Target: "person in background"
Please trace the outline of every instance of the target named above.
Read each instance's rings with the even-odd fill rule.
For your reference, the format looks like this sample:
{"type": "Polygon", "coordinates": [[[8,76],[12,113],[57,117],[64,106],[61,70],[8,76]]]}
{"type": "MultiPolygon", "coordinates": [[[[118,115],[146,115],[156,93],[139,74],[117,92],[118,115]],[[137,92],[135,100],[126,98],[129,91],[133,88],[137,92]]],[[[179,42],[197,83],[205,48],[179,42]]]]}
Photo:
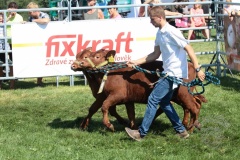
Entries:
{"type": "MultiPolygon", "coordinates": [[[[11,24],[18,23],[22,23],[23,21],[23,17],[19,14],[17,12],[11,11],[13,12],[8,12],[7,18],[6,21],[7,25],[8,23],[7,28],[7,36],[9,37],[13,36],[11,34],[11,24]]],[[[18,6],[16,2],[10,2],[8,5],[8,10],[13,10],[18,9],[18,6]]],[[[14,89],[15,84],[15,80],[10,80],[10,89],[14,89]]],[[[12,63],[13,59],[12,58],[12,52],[11,52],[8,54],[9,58],[9,62],[12,63]]],[[[10,39],[8,39],[8,43],[9,43],[10,50],[12,50],[12,40],[10,39]]],[[[13,76],[13,66],[10,66],[10,71],[9,75],[12,76],[13,76]]],[[[5,56],[3,53],[4,57],[4,61],[3,61],[5,64],[5,56]]]]}
{"type": "MultiPolygon", "coordinates": [[[[126,14],[128,15],[125,17],[130,18],[134,18],[138,17],[139,12],[140,8],[141,7],[130,7],[130,12],[126,14]]],[[[130,4],[133,4],[138,5],[144,3],[140,1],[143,1],[141,0],[130,0],[130,4]]]]}
{"type": "MultiPolygon", "coordinates": [[[[89,9],[83,12],[83,16],[84,20],[100,19],[104,19],[104,15],[101,9],[99,9],[91,8],[93,9],[89,9]]],[[[98,0],[87,0],[88,7],[89,6],[95,6],[97,1],[98,0]]]]}
{"type": "MultiPolygon", "coordinates": [[[[118,13],[118,9],[116,8],[108,8],[109,16],[110,14],[110,19],[118,19],[123,17],[118,13]]],[[[112,6],[117,5],[117,0],[112,0],[108,2],[108,6],[112,6]]]]}
{"type": "MultiPolygon", "coordinates": [[[[0,39],[0,51],[6,50],[5,49],[5,41],[4,39],[0,39]]],[[[5,37],[4,32],[5,32],[4,30],[4,26],[0,26],[0,38],[4,38],[5,37]]],[[[0,53],[0,64],[3,64],[5,60],[5,53],[0,53]]],[[[1,11],[0,13],[0,24],[3,24],[4,20],[4,15],[1,11]]],[[[3,77],[4,76],[3,72],[3,68],[4,67],[0,66],[0,77],[3,77]]],[[[0,79],[0,89],[2,89],[2,82],[0,79]]]]}
{"type": "MultiPolygon", "coordinates": [[[[172,12],[176,12],[181,13],[185,15],[188,15],[190,13],[189,10],[188,5],[186,4],[178,4],[180,5],[177,4],[175,5],[171,5],[174,9],[171,10],[172,12]]],[[[174,3],[189,2],[189,0],[174,0],[174,3]]]]}
{"type": "MultiPolygon", "coordinates": [[[[210,10],[210,4],[202,4],[201,8],[203,9],[203,13],[205,14],[209,14],[210,10]]],[[[205,0],[201,0],[201,2],[207,1],[205,0]]],[[[206,16],[205,18],[207,18],[206,16]]]]}
{"type": "MultiPolygon", "coordinates": [[[[184,18],[172,18],[168,20],[168,23],[171,25],[184,28],[187,27],[188,27],[188,18],[186,17],[182,17],[184,18]],[[177,23],[177,26],[176,23],[177,22],[180,20],[182,22],[186,23],[186,25],[182,25],[181,23],[177,23]]],[[[172,12],[182,13],[180,14],[184,15],[188,15],[189,13],[188,5],[182,4],[177,4],[175,5],[171,5],[169,10],[172,12]]],[[[174,0],[174,3],[187,2],[189,2],[189,0],[174,0]]]]}
{"type": "MultiPolygon", "coordinates": [[[[193,27],[200,27],[207,26],[206,21],[205,23],[205,18],[202,16],[198,16],[200,17],[190,17],[190,26],[193,27]]],[[[190,9],[190,15],[203,14],[203,9],[201,9],[201,5],[199,4],[194,4],[193,8],[190,9]]],[[[209,29],[204,29],[203,32],[202,32],[204,36],[208,39],[209,39],[209,29]]],[[[189,30],[188,35],[188,40],[190,40],[193,33],[193,30],[189,30]]],[[[195,0],[195,2],[199,2],[201,0],[195,0]]]]}
{"type": "Polygon", "coordinates": [[[146,56],[139,59],[127,62],[129,68],[131,67],[145,63],[150,63],[156,60],[162,53],[163,69],[166,76],[159,79],[148,98],[147,106],[144,117],[140,126],[138,130],[132,130],[126,127],[125,129],[128,135],[135,140],[140,141],[146,136],[148,132],[154,118],[159,105],[166,115],[172,124],[175,131],[178,137],[183,138],[188,138],[189,135],[182,123],[178,115],[172,105],[170,101],[172,97],[174,91],[178,86],[177,84],[165,77],[169,76],[180,78],[188,78],[188,70],[187,55],[188,55],[196,70],[198,78],[202,81],[205,79],[205,75],[203,71],[201,71],[201,67],[198,63],[198,61],[193,49],[188,43],[184,37],[180,30],[171,25],[166,21],[165,12],[162,7],[158,6],[154,6],[149,10],[150,20],[154,27],[159,28],[156,35],[155,44],[153,52],[146,56]]]}
{"type": "MultiPolygon", "coordinates": [[[[153,6],[153,4],[163,3],[161,1],[157,0],[147,0],[142,3],[144,4],[150,4],[150,6],[148,6],[148,10],[152,8],[153,6]]],[[[168,9],[164,9],[165,14],[167,15],[165,16],[171,16],[182,15],[181,13],[169,11],[168,9]]],[[[145,17],[145,13],[146,15],[145,10],[145,6],[141,6],[143,7],[140,7],[138,17],[145,17]]],[[[164,8],[164,6],[160,6],[162,7],[164,8]]]]}
{"type": "MultiPolygon", "coordinates": [[[[144,17],[146,13],[145,12],[145,6],[141,6],[139,10],[138,18],[139,17],[144,17]]],[[[158,0],[157,0],[147,0],[142,3],[144,4],[157,4],[162,2],[158,0]]],[[[148,9],[150,9],[150,6],[148,6],[148,9]]]]}
{"type": "MultiPolygon", "coordinates": [[[[28,21],[31,22],[35,22],[39,24],[46,24],[50,22],[50,18],[48,14],[44,12],[38,11],[29,11],[29,16],[28,21]]],[[[34,2],[30,2],[27,6],[27,9],[37,9],[39,8],[38,4],[34,2]]]]}
{"type": "MultiPolygon", "coordinates": [[[[203,9],[203,13],[206,14],[212,14],[211,7],[210,9],[210,4],[202,4],[201,8],[203,9]]],[[[206,22],[209,27],[212,19],[213,19],[212,16],[205,16],[204,19],[205,17],[205,22],[206,22]]],[[[205,0],[201,0],[201,2],[207,1],[205,0]]]]}
{"type": "MultiPolygon", "coordinates": [[[[4,39],[0,39],[0,51],[5,50],[5,40],[4,39]]],[[[5,36],[4,34],[5,30],[4,32],[4,26],[0,26],[0,38],[6,37],[5,36]]],[[[1,11],[0,13],[0,24],[3,24],[4,22],[4,15],[1,11]]],[[[1,58],[2,56],[1,55],[4,53],[0,53],[0,59],[1,62],[0,63],[3,63],[1,58]]]]}
{"type": "Polygon", "coordinates": [[[227,3],[225,7],[224,8],[224,14],[228,14],[231,21],[233,20],[233,16],[230,14],[233,14],[232,10],[233,12],[235,10],[234,6],[230,4],[231,3],[232,3],[232,0],[227,0],[225,1],[229,3],[228,5],[227,3]]]}
{"type": "MultiPolygon", "coordinates": [[[[29,11],[29,16],[28,21],[31,22],[35,22],[39,24],[48,24],[50,22],[50,18],[48,14],[40,11],[29,11]]],[[[39,8],[38,4],[34,2],[30,2],[27,6],[27,9],[37,9],[39,8]]],[[[37,80],[37,86],[42,87],[43,87],[42,77],[38,77],[37,80]]]]}

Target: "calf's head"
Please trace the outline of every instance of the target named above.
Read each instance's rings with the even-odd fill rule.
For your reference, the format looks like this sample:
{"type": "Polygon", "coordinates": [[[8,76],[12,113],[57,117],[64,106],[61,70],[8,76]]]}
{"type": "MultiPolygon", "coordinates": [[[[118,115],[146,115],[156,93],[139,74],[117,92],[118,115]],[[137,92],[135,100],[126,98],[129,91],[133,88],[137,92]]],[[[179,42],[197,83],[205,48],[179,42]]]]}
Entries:
{"type": "Polygon", "coordinates": [[[90,56],[90,59],[92,62],[96,67],[97,68],[105,65],[111,62],[114,62],[114,57],[116,53],[116,51],[114,50],[109,50],[101,49],[95,52],[92,52],[90,56]]]}
{"type": "Polygon", "coordinates": [[[75,71],[79,71],[83,70],[83,69],[91,66],[91,65],[88,60],[88,59],[90,56],[92,52],[92,48],[90,47],[85,49],[81,52],[77,53],[76,58],[76,59],[71,65],[71,69],[75,71]]]}

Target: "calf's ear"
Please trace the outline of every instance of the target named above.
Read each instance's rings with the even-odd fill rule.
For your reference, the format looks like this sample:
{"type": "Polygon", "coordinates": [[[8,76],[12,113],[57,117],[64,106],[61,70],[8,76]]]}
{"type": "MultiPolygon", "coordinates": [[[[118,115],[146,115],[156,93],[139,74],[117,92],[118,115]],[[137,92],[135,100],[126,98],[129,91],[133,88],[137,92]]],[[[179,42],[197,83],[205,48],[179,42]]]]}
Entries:
{"type": "Polygon", "coordinates": [[[110,57],[114,57],[116,53],[116,51],[115,50],[111,50],[107,52],[109,53],[106,54],[106,59],[108,59],[110,57]]]}
{"type": "Polygon", "coordinates": [[[107,53],[106,58],[108,61],[108,62],[113,63],[114,63],[114,57],[116,53],[116,51],[115,50],[111,50],[107,53]]]}
{"type": "Polygon", "coordinates": [[[87,49],[85,50],[92,51],[92,47],[87,47],[89,48],[85,48],[87,49]]]}

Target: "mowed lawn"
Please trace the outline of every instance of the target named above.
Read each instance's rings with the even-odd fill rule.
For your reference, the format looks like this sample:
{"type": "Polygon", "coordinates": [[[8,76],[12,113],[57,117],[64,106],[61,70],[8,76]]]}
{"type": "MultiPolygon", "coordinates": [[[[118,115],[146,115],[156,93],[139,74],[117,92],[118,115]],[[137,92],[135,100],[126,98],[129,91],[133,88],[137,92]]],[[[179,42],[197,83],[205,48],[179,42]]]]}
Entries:
{"type": "MultiPolygon", "coordinates": [[[[226,69],[226,76],[219,77],[221,81],[221,85],[217,86],[212,84],[208,85],[204,94],[209,102],[202,104],[199,120],[202,126],[202,130],[196,130],[190,135],[189,139],[184,140],[176,137],[173,129],[169,121],[163,113],[152,125],[148,134],[142,142],[137,142],[130,139],[125,132],[124,128],[125,126],[118,123],[115,118],[110,116],[111,121],[115,127],[115,132],[108,131],[102,123],[102,114],[100,109],[93,117],[88,128],[84,131],[79,129],[79,125],[88,112],[88,108],[95,101],[88,86],[84,86],[84,80],[76,78],[75,86],[69,86],[69,79],[66,77],[61,77],[59,87],[56,87],[56,78],[44,78],[45,87],[39,88],[35,86],[36,79],[21,79],[16,82],[16,90],[9,90],[7,84],[0,92],[0,160],[106,160],[157,160],[161,159],[174,160],[186,160],[227,159],[238,160],[240,156],[240,126],[239,122],[240,118],[240,93],[240,72],[233,72],[233,77],[226,69]]],[[[136,104],[136,115],[137,123],[140,124],[143,117],[146,105],[144,104],[136,104]]],[[[201,64],[208,64],[214,55],[199,55],[198,57],[201,64]]],[[[117,107],[118,113],[127,120],[126,109],[121,105],[117,107]]],[[[174,104],[179,116],[183,118],[183,111],[181,107],[174,104]]],[[[192,45],[198,50],[199,45],[192,45]]]]}

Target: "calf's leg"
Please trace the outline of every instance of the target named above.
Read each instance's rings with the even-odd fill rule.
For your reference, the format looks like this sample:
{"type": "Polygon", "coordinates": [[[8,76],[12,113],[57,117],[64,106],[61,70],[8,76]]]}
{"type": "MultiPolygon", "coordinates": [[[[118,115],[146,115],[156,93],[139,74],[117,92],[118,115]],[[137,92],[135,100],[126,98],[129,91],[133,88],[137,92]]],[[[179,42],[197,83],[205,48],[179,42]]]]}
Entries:
{"type": "Polygon", "coordinates": [[[127,103],[125,104],[126,108],[128,117],[130,122],[129,122],[131,130],[132,129],[137,129],[138,127],[137,125],[136,127],[135,120],[135,108],[134,103],[127,103]]]}
{"type": "Polygon", "coordinates": [[[88,113],[88,114],[84,119],[80,125],[81,130],[82,129],[86,129],[92,116],[97,112],[99,108],[101,108],[104,98],[105,97],[99,96],[98,96],[94,102],[90,107],[88,113]]]}
{"type": "Polygon", "coordinates": [[[112,131],[114,131],[114,127],[112,123],[111,125],[111,123],[108,116],[109,109],[110,107],[116,105],[119,101],[120,103],[122,99],[121,95],[109,95],[104,101],[101,109],[103,114],[103,123],[106,127],[112,131]]]}
{"type": "Polygon", "coordinates": [[[116,109],[116,105],[113,105],[115,106],[111,106],[109,109],[109,112],[111,116],[115,117],[120,124],[125,125],[128,123],[123,119],[125,118],[123,118],[117,113],[116,109]]]}

